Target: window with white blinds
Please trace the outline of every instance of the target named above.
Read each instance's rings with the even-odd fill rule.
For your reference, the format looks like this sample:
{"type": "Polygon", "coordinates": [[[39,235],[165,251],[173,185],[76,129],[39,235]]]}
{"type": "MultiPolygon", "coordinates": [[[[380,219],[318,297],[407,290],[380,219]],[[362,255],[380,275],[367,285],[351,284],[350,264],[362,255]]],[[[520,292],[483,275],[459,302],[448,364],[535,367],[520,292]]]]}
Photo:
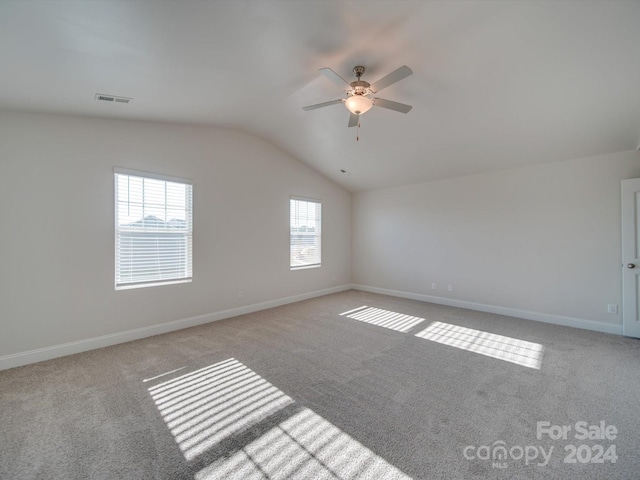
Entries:
{"type": "Polygon", "coordinates": [[[320,266],[321,262],[321,203],[313,200],[301,198],[291,197],[290,202],[290,266],[292,270],[295,269],[316,266],[320,266]]]}
{"type": "Polygon", "coordinates": [[[115,178],[115,277],[116,289],[131,288],[170,283],[190,282],[192,275],[192,186],[190,181],[157,175],[114,168],[115,178]]]}

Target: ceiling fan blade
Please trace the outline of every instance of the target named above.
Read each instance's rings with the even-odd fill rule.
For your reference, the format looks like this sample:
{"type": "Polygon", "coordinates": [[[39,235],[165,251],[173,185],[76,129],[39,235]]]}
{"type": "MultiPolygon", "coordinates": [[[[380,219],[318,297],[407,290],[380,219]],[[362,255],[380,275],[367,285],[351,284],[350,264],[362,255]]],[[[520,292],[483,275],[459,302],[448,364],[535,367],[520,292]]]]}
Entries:
{"type": "Polygon", "coordinates": [[[330,68],[322,68],[318,71],[330,80],[335,83],[342,88],[346,86],[350,89],[351,85],[344,79],[335,72],[330,68]]]}
{"type": "Polygon", "coordinates": [[[389,109],[403,113],[408,113],[412,108],[412,106],[380,98],[374,98],[374,105],[380,107],[389,109]]]}
{"type": "Polygon", "coordinates": [[[358,125],[359,121],[359,115],[351,113],[349,119],[348,127],[354,127],[358,125]]]}
{"type": "Polygon", "coordinates": [[[332,100],[330,101],[312,105],[307,106],[303,107],[303,110],[307,111],[332,105],[341,103],[345,100],[343,99],[335,99],[337,100],[332,100]]]}
{"type": "Polygon", "coordinates": [[[413,73],[409,67],[405,65],[397,69],[376,82],[371,85],[371,89],[375,92],[378,92],[383,89],[405,78],[413,73]]]}

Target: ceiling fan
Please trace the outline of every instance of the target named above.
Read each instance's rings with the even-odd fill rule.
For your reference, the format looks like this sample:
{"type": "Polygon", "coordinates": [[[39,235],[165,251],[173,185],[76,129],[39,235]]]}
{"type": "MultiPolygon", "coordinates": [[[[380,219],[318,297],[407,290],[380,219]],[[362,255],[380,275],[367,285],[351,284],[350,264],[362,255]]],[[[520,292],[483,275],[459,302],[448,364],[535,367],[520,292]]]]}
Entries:
{"type": "Polygon", "coordinates": [[[357,77],[356,81],[349,83],[330,68],[323,68],[318,70],[329,79],[341,87],[346,87],[345,91],[348,97],[303,107],[303,110],[307,111],[336,104],[343,103],[350,112],[348,127],[353,127],[358,125],[360,116],[368,111],[374,106],[385,108],[407,114],[412,108],[412,106],[380,98],[375,97],[376,93],[412,74],[412,70],[405,65],[399,68],[372,84],[362,80],[361,77],[365,70],[365,66],[355,66],[352,73],[357,77]]]}

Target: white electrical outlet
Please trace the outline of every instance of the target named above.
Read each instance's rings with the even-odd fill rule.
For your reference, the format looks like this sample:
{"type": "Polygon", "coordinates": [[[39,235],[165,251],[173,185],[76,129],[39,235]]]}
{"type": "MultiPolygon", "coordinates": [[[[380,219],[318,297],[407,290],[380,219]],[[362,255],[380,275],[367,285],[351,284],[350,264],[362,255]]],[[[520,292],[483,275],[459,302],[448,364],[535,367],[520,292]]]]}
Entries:
{"type": "Polygon", "coordinates": [[[452,284],[448,284],[448,291],[451,292],[453,291],[453,287],[452,284]]]}
{"type": "Polygon", "coordinates": [[[437,282],[436,284],[435,282],[431,284],[431,288],[432,290],[436,290],[437,288],[437,282]]]}
{"type": "Polygon", "coordinates": [[[245,293],[241,290],[239,291],[238,292],[238,299],[239,299],[243,298],[244,294],[245,293]]]}
{"type": "Polygon", "coordinates": [[[616,304],[608,304],[608,313],[611,314],[617,314],[618,312],[618,305],[616,304]]]}

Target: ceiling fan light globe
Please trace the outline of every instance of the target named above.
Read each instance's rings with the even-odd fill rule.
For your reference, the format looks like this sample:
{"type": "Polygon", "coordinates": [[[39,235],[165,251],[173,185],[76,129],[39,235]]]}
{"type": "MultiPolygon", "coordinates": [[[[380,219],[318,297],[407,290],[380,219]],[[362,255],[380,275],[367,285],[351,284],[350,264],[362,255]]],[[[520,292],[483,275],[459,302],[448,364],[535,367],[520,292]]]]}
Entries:
{"type": "Polygon", "coordinates": [[[348,110],[352,113],[356,115],[361,115],[365,113],[373,107],[373,101],[369,98],[362,95],[353,95],[345,100],[345,105],[348,110]]]}

